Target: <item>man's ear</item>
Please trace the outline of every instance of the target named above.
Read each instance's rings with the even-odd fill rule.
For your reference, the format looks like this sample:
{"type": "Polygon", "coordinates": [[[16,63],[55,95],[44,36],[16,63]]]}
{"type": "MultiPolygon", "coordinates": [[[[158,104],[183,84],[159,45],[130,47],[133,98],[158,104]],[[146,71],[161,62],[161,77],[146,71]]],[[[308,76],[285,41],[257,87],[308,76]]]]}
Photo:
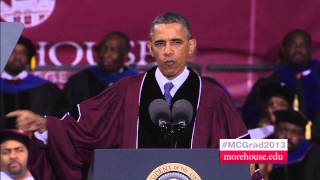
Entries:
{"type": "Polygon", "coordinates": [[[154,57],[152,48],[152,44],[151,43],[153,42],[149,41],[148,40],[147,44],[149,52],[152,57],[154,57]]]}
{"type": "Polygon", "coordinates": [[[195,52],[197,44],[196,39],[193,38],[188,41],[189,47],[189,55],[193,55],[195,52]]]}

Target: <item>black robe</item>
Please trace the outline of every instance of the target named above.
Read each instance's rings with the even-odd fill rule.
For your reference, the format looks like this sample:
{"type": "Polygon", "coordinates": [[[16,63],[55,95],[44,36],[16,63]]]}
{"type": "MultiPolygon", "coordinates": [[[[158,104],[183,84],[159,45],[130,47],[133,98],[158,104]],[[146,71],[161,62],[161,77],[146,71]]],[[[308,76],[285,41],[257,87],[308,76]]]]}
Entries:
{"type": "Polygon", "coordinates": [[[305,141],[293,155],[289,153],[289,160],[288,164],[280,166],[281,167],[274,167],[272,171],[269,175],[269,179],[272,180],[320,180],[320,146],[316,144],[308,143],[310,142],[305,141]],[[294,157],[294,159],[292,158],[290,157],[294,157]]]}
{"type": "MultiPolygon", "coordinates": [[[[194,121],[196,114],[200,88],[200,84],[199,79],[196,73],[190,70],[190,73],[188,77],[173,97],[172,102],[173,105],[177,100],[184,99],[191,103],[193,108],[193,117],[191,122],[186,126],[182,132],[174,134],[177,137],[170,138],[170,135],[166,135],[166,133],[161,132],[160,128],[154,125],[149,115],[148,108],[150,103],[155,99],[162,99],[163,95],[157,82],[155,78],[155,72],[156,68],[152,68],[146,76],[144,81],[144,85],[141,91],[139,117],[140,115],[139,128],[139,148],[170,148],[174,147],[181,148],[190,148],[193,131],[194,121]],[[172,144],[176,144],[175,146],[172,144]]],[[[172,110],[172,105],[170,107],[172,110]]]]}
{"type": "MultiPolygon", "coordinates": [[[[11,81],[0,78],[0,101],[1,105],[0,109],[1,119],[3,119],[6,114],[12,111],[21,109],[26,110],[30,110],[38,114],[43,115],[52,115],[60,117],[65,113],[65,101],[62,92],[57,86],[50,82],[37,77],[32,75],[28,75],[25,79],[18,81],[11,81]]],[[[5,127],[11,127],[15,125],[10,122],[6,122],[5,127]]]]}
{"type": "Polygon", "coordinates": [[[138,72],[134,70],[131,70],[125,67],[123,72],[115,73],[112,74],[103,72],[98,66],[94,66],[83,70],[71,76],[65,85],[63,92],[68,102],[68,107],[71,108],[82,102],[82,101],[97,95],[103,91],[103,90],[122,78],[125,77],[138,74],[138,72]]]}
{"type": "Polygon", "coordinates": [[[293,67],[283,64],[284,65],[279,65],[271,75],[265,78],[259,79],[253,86],[251,91],[248,95],[242,108],[242,116],[244,121],[249,129],[252,129],[258,127],[258,122],[263,118],[264,112],[264,103],[263,98],[261,93],[261,89],[266,85],[270,83],[285,83],[293,93],[298,95],[299,99],[299,111],[303,112],[309,119],[313,121],[316,115],[320,110],[320,62],[317,60],[312,60],[304,67],[293,67]],[[309,74],[303,75],[299,82],[296,78],[297,74],[301,74],[303,72],[309,72],[309,74]]]}

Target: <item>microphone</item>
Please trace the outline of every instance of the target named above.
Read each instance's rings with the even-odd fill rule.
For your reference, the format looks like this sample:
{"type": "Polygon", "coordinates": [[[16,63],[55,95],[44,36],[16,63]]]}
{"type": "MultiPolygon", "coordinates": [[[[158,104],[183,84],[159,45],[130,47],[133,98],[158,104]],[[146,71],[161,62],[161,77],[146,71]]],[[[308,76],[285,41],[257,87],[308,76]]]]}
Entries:
{"type": "Polygon", "coordinates": [[[192,104],[188,101],[184,99],[180,99],[173,104],[172,111],[172,118],[173,124],[177,125],[178,127],[178,131],[182,131],[192,120],[193,114],[193,108],[192,104]]]}
{"type": "Polygon", "coordinates": [[[149,106],[149,114],[153,123],[161,128],[166,128],[168,123],[169,124],[170,124],[171,112],[169,107],[165,100],[161,99],[156,99],[152,101],[149,106]]]}
{"type": "Polygon", "coordinates": [[[180,99],[173,104],[172,109],[172,125],[171,132],[172,136],[170,137],[171,147],[176,148],[178,147],[178,144],[185,128],[192,120],[193,114],[193,108],[192,104],[188,101],[184,99],[180,99]]]}
{"type": "Polygon", "coordinates": [[[192,121],[193,113],[193,107],[190,102],[184,99],[181,99],[175,102],[172,107],[172,114],[170,108],[165,100],[161,99],[155,99],[150,103],[149,108],[149,114],[152,121],[156,126],[160,127],[163,136],[169,146],[173,148],[177,148],[180,137],[183,131],[188,124],[192,121]]]}

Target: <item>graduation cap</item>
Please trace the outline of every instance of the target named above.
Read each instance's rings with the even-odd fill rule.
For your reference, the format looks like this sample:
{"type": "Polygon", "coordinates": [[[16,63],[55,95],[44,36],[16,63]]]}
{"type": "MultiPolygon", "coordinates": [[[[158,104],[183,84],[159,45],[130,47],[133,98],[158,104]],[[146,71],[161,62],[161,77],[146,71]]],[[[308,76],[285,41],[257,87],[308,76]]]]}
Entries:
{"type": "Polygon", "coordinates": [[[262,100],[264,104],[267,104],[268,100],[273,97],[275,96],[280,97],[286,100],[290,106],[291,107],[293,103],[294,98],[294,94],[292,92],[284,83],[280,82],[271,82],[262,86],[261,89],[260,93],[262,100]]]}
{"type": "Polygon", "coordinates": [[[301,113],[297,111],[289,110],[284,110],[282,111],[277,111],[274,113],[276,118],[276,123],[284,122],[288,122],[289,123],[294,124],[304,129],[308,121],[306,117],[301,113]]]}
{"type": "Polygon", "coordinates": [[[1,130],[0,131],[0,144],[1,144],[6,141],[11,140],[15,140],[20,142],[26,146],[28,149],[29,147],[30,138],[21,130],[17,129],[3,129],[1,130]]]}

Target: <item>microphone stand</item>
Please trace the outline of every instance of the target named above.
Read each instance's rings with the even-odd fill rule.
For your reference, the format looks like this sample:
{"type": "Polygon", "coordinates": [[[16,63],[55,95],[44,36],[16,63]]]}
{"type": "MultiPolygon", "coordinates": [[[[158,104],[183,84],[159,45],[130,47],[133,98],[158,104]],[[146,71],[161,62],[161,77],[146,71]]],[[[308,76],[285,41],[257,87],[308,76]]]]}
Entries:
{"type": "Polygon", "coordinates": [[[178,143],[181,136],[181,134],[183,134],[185,127],[185,121],[180,121],[177,123],[170,123],[165,125],[165,131],[163,131],[162,130],[164,139],[167,139],[169,143],[168,143],[170,148],[174,148],[174,149],[178,148],[178,143]]]}
{"type": "Polygon", "coordinates": [[[170,125],[170,130],[169,134],[170,140],[170,148],[172,148],[176,149],[178,144],[177,133],[176,135],[175,127],[174,125],[170,125]]]}

